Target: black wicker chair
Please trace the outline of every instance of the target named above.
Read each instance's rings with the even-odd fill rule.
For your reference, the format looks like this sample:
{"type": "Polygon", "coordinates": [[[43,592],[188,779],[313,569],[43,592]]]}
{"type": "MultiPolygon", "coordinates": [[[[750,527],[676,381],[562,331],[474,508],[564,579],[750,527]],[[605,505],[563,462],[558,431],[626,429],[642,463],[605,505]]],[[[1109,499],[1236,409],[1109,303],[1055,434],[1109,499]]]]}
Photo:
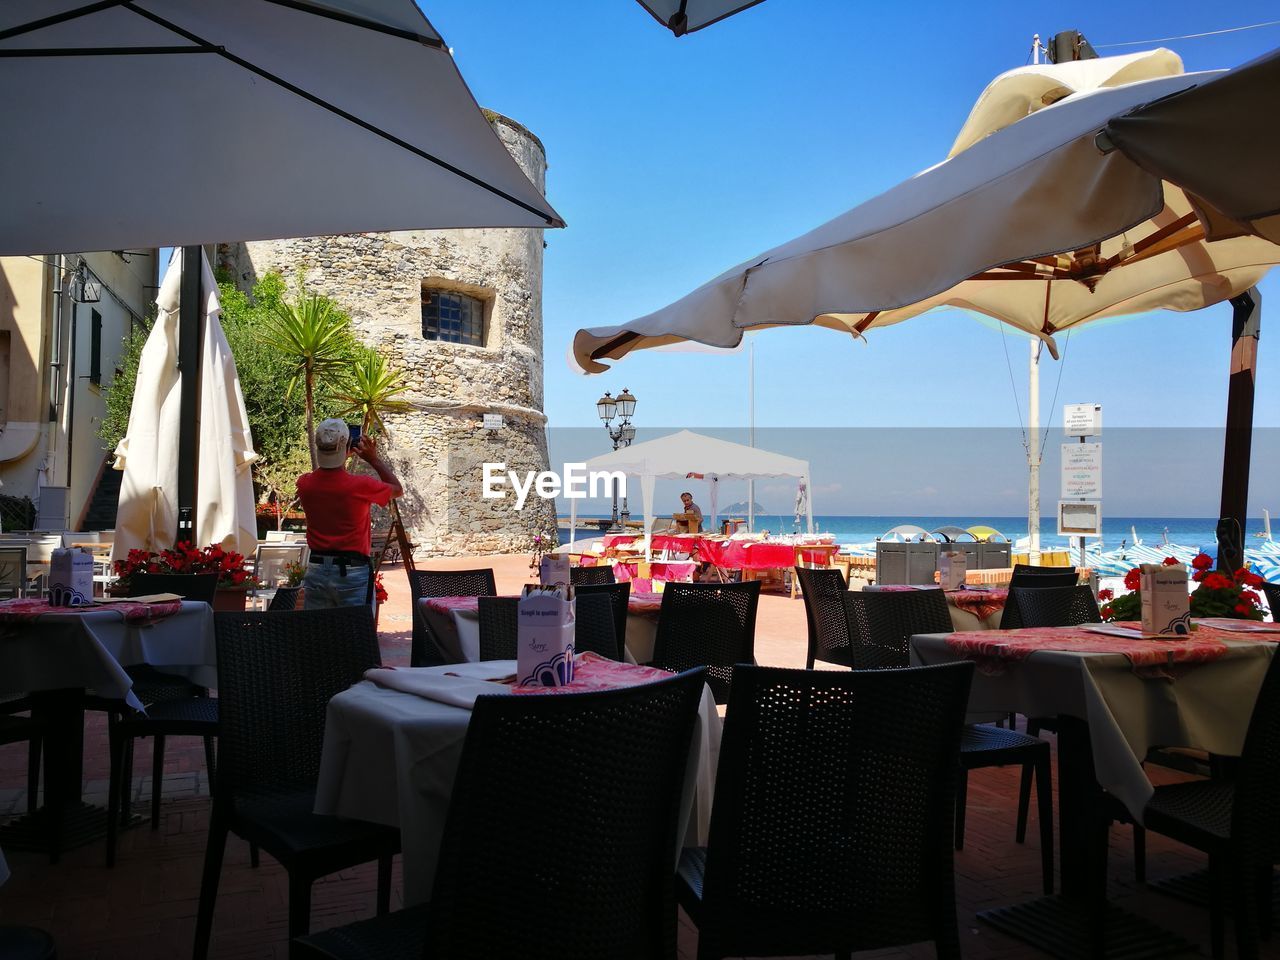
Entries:
{"type": "Polygon", "coordinates": [[[663,591],[651,665],[677,673],[702,665],[708,668],[708,682],[717,703],[727,703],[734,664],[754,663],[755,624],[760,590],[759,580],[740,583],[668,583],[663,591]]]}
{"type": "Polygon", "coordinates": [[[591,651],[614,661],[625,661],[623,644],[616,634],[613,605],[610,596],[605,594],[585,594],[578,592],[575,602],[575,652],[580,653],[591,651]]]}
{"type": "Polygon", "coordinates": [[[614,623],[614,634],[618,648],[618,655],[612,659],[625,660],[628,610],[631,586],[629,580],[620,583],[600,584],[585,584],[575,587],[575,592],[578,597],[599,594],[608,596],[612,611],[614,623]]]}
{"type": "MultiPolygon", "coordinates": [[[[91,699],[88,705],[101,707],[107,711],[110,764],[106,856],[106,866],[114,866],[120,824],[131,819],[134,740],[147,737],[153,738],[152,759],[151,829],[158,829],[167,736],[197,736],[203,738],[207,776],[211,785],[216,773],[215,739],[219,732],[219,703],[208,695],[208,689],[179,675],[167,673],[144,663],[125,667],[133,682],[131,690],[146,709],[145,714],[131,710],[123,701],[91,699]]],[[[128,595],[137,597],[171,592],[187,600],[212,604],[217,587],[218,574],[138,574],[131,576],[128,595]]]]}
{"type": "Polygon", "coordinates": [[[743,667],[736,670],[722,740],[708,847],[684,850],[678,869],[677,898],[699,931],[697,960],[744,956],[835,954],[934,940],[939,958],[959,958],[950,821],[954,806],[958,748],[973,669],[969,662],[911,669],[855,672],[743,667]]]}
{"type": "Polygon", "coordinates": [[[703,671],[691,671],[668,680],[605,692],[543,697],[479,697],[468,728],[444,830],[430,904],[295,940],[292,960],[367,960],[483,960],[520,957],[524,960],[666,960],[675,956],[676,917],[674,908],[672,858],[678,846],[677,823],[686,761],[704,681],[703,671]],[[575,811],[571,826],[545,838],[546,852],[529,854],[527,809],[575,811]]]}
{"type": "MultiPolygon", "coordinates": [[[[1027,587],[1048,588],[1074,586],[1079,583],[1079,575],[1074,567],[1046,567],[1021,564],[1015,564],[1009,585],[1009,590],[1027,587]]],[[[1000,620],[1000,629],[1014,629],[1022,626],[1017,616],[1017,610],[1007,601],[1000,620]]]]}
{"type": "Polygon", "coordinates": [[[194,960],[207,957],[227,832],[234,832],[281,862],[289,876],[289,935],[301,936],[308,932],[312,883],[315,879],[371,860],[378,860],[377,910],[382,915],[389,909],[392,856],[399,850],[399,832],[394,829],[362,821],[313,814],[328,700],[362,679],[364,671],[381,663],[371,608],[362,606],[297,612],[287,616],[265,612],[215,614],[219,697],[222,705],[219,772],[215,784],[194,941],[194,960]]]}
{"type": "Polygon", "coordinates": [[[592,567],[575,566],[570,568],[570,583],[574,585],[602,585],[615,583],[616,579],[612,565],[605,564],[592,567]]]}
{"type": "Polygon", "coordinates": [[[1259,925],[1263,934],[1271,933],[1272,865],[1280,861],[1280,822],[1275,815],[1275,797],[1280,794],[1280,657],[1273,657],[1254,706],[1242,752],[1233,779],[1201,780],[1158,786],[1143,812],[1144,827],[1208,854],[1212,956],[1223,956],[1224,922],[1228,901],[1235,920],[1237,954],[1246,960],[1258,957],[1259,925]]]}
{"type": "Polygon", "coordinates": [[[298,598],[301,589],[300,585],[293,587],[281,587],[277,588],[268,605],[268,610],[272,612],[287,612],[296,610],[298,598]]]}
{"type": "Polygon", "coordinates": [[[27,785],[27,814],[35,814],[37,807],[43,740],[46,725],[45,720],[32,711],[32,703],[28,698],[22,697],[0,702],[0,745],[26,742],[28,746],[27,785]],[[27,711],[28,716],[16,715],[27,711]]]}
{"type": "MultiPolygon", "coordinates": [[[[854,648],[855,670],[905,667],[910,663],[909,642],[914,634],[954,632],[945,597],[941,589],[894,592],[849,592],[845,598],[854,648]]],[[[956,798],[954,848],[963,849],[968,771],[1014,764],[1021,766],[1024,778],[1034,773],[1038,806],[1043,884],[1046,895],[1053,891],[1053,841],[1050,744],[1034,736],[985,724],[966,724],[960,746],[960,769],[956,798]]],[[[1015,837],[1018,843],[1025,839],[1026,810],[1019,806],[1015,837]]]]}
{"type": "Polygon", "coordinates": [[[806,667],[812,669],[816,660],[852,667],[852,652],[843,595],[848,589],[843,573],[837,569],[796,567],[794,571],[800,585],[805,606],[808,635],[808,649],[806,667]]]}
{"type": "Polygon", "coordinates": [[[407,570],[413,610],[413,630],[411,650],[411,666],[427,666],[447,663],[448,659],[424,618],[418,613],[418,601],[423,598],[454,596],[494,596],[497,592],[493,568],[465,570],[407,570]]]}
{"type": "Polygon", "coordinates": [[[56,960],[57,956],[55,940],[45,931],[36,927],[0,924],[0,956],[8,960],[56,960]]]}
{"type": "Polygon", "coordinates": [[[518,617],[518,597],[479,596],[478,600],[479,656],[480,661],[516,659],[517,655],[518,617]]]}
{"type": "Polygon", "coordinates": [[[1013,608],[1021,627],[1027,628],[1069,626],[1094,623],[1100,623],[1102,619],[1096,599],[1089,585],[1052,586],[1014,587],[1010,589],[1005,610],[1013,608]]]}

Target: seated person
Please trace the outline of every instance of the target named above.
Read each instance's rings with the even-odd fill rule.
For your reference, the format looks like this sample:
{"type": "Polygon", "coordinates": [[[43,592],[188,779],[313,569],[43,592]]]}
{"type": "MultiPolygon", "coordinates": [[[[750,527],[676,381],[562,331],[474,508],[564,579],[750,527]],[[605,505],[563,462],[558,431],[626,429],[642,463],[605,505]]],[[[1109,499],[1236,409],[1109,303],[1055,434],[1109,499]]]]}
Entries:
{"type": "Polygon", "coordinates": [[[699,506],[693,501],[692,494],[686,491],[680,495],[683,507],[682,513],[672,515],[679,533],[700,533],[703,515],[699,506]]]}

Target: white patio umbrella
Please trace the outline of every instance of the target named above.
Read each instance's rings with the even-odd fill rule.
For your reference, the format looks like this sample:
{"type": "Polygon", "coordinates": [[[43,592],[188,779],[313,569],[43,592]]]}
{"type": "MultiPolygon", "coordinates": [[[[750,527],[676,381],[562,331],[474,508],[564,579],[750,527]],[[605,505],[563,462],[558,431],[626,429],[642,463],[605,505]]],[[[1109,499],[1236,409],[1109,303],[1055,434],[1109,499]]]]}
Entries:
{"type": "MultiPolygon", "coordinates": [[[[0,88],[5,94],[5,145],[0,157],[0,255],[185,246],[187,264],[198,264],[196,244],[361,232],[472,227],[558,227],[564,224],[509,154],[463,83],[446,44],[412,0],[8,0],[0,6],[0,88]],[[86,135],[93,139],[92,162],[85,165],[86,135]],[[86,100],[86,90],[112,92],[86,100]]],[[[202,286],[194,269],[181,283],[178,366],[184,375],[177,478],[179,522],[186,524],[194,507],[195,427],[202,286]]]]}
{"type": "Polygon", "coordinates": [[[757,4],[763,0],[639,0],[640,4],[659,22],[670,29],[678,37],[701,29],[757,4]]]}
{"type": "Polygon", "coordinates": [[[560,226],[561,221],[503,146],[465,86],[446,45],[411,0],[217,0],[145,0],[87,3],[82,0],[8,0],[0,6],[0,88],[6,92],[6,144],[0,159],[0,255],[122,249],[373,231],[471,226],[560,226]],[[94,137],[93,163],[84,165],[86,134],[94,137]],[[114,91],[87,100],[86,91],[114,91]]]}
{"type": "MultiPolygon", "coordinates": [[[[123,472],[112,558],[124,558],[130,549],[160,550],[173,546],[177,527],[177,490],[181,379],[177,368],[179,300],[182,250],[175,251],[157,297],[158,315],[141,354],[127,434],[116,447],[114,468],[123,472]]],[[[223,548],[251,556],[258,542],[251,465],[256,458],[236,366],[219,322],[220,306],[212,272],[201,254],[203,278],[199,468],[195,538],[196,545],[220,544],[223,548]]]]}
{"type": "Polygon", "coordinates": [[[585,371],[596,372],[633,350],[692,340],[714,347],[735,347],[745,329],[810,323],[858,335],[944,305],[974,309],[1041,337],[1056,351],[1053,333],[1089,320],[1161,308],[1185,311],[1212,305],[1247,291],[1280,259],[1280,246],[1251,236],[1207,243],[1190,202],[1179,188],[1147,172],[1117,151],[1103,155],[1093,140],[1109,121],[1141,105],[1223,76],[1213,72],[1162,77],[1073,94],[986,136],[946,160],[809,233],[740,264],[664,309],[619,326],[579,330],[574,339],[574,359],[585,371]]]}

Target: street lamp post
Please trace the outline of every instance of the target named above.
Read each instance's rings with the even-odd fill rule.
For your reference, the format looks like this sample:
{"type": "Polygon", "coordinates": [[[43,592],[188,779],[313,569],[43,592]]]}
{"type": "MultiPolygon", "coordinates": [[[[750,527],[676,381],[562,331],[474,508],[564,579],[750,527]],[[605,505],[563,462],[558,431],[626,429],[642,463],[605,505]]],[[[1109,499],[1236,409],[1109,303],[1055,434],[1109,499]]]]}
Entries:
{"type": "MultiPolygon", "coordinates": [[[[635,437],[635,429],[630,419],[634,412],[637,400],[625,387],[615,399],[608,391],[597,402],[597,410],[612,444],[613,450],[630,446],[635,437]],[[620,418],[616,427],[612,422],[615,417],[620,418]]],[[[613,497],[611,521],[611,531],[619,530],[621,519],[621,529],[624,533],[630,517],[625,494],[622,500],[621,515],[619,511],[618,495],[616,485],[613,490],[613,497]]]]}

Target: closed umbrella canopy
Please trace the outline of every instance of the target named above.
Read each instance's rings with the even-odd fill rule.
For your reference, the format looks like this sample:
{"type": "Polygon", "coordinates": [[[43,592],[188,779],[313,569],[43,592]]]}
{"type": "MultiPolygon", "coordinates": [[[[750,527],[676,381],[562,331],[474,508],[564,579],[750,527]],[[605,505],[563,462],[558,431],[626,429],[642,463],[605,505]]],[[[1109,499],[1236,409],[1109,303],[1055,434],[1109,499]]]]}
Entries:
{"type": "MultiPolygon", "coordinates": [[[[141,353],[127,435],[116,448],[115,469],[123,471],[113,550],[115,558],[124,558],[130,549],[163,550],[174,545],[177,522],[178,452],[180,424],[181,380],[177,366],[181,251],[176,251],[157,296],[158,316],[141,353]]],[[[195,538],[197,545],[219,544],[225,549],[251,556],[258,542],[251,465],[256,458],[236,366],[221,327],[217,286],[206,259],[202,256],[202,339],[198,505],[195,538]]]]}
{"type": "MultiPolygon", "coordinates": [[[[1109,121],[1145,104],[1224,76],[1214,72],[1159,77],[1072,94],[979,139],[952,157],[807,234],[738,265],[665,309],[619,326],[579,330],[574,341],[574,359],[585,371],[598,372],[632,350],[691,340],[714,347],[733,347],[748,328],[814,323],[858,335],[944,305],[973,309],[1044,338],[1054,350],[1053,333],[1093,319],[1158,309],[1193,310],[1220,302],[1251,288],[1280,257],[1280,246],[1249,236],[1207,244],[1190,202],[1179,188],[1147,172],[1118,151],[1102,154],[1094,140],[1109,121]]],[[[995,117],[994,99],[974,112],[995,117]]]]}
{"type": "Polygon", "coordinates": [[[677,37],[706,27],[758,3],[763,0],[639,0],[642,6],[662,24],[670,29],[677,37]]]}
{"type": "Polygon", "coordinates": [[[10,0],[0,5],[0,89],[5,91],[6,146],[0,156],[0,255],[120,249],[403,229],[562,226],[562,222],[504,147],[471,96],[442,40],[411,0],[217,0],[140,0],[86,4],[81,0],[10,0]]]}
{"type": "Polygon", "coordinates": [[[1143,106],[1106,124],[1106,137],[1142,168],[1186,190],[1211,240],[1250,232],[1280,244],[1280,83],[1280,51],[1274,51],[1213,81],[1143,106]]]}

